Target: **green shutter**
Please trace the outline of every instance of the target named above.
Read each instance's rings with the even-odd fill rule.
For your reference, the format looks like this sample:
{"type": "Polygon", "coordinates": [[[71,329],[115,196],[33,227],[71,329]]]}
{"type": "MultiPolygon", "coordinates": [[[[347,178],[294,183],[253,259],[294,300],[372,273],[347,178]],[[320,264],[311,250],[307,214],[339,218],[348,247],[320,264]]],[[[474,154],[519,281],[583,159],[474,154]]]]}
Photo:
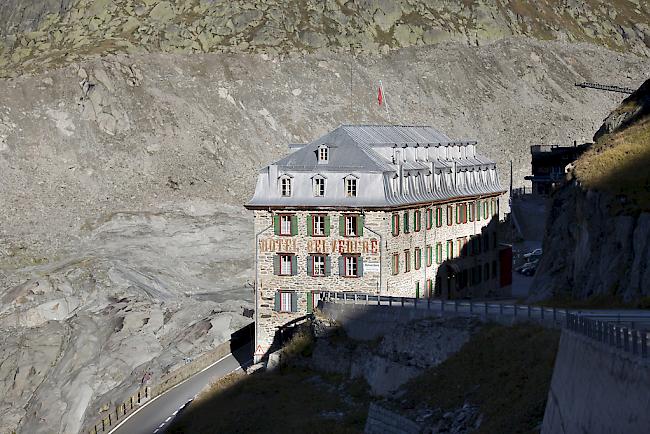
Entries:
{"type": "Polygon", "coordinates": [[[291,275],[294,276],[298,274],[297,260],[297,256],[296,255],[292,255],[291,258],[291,275]]]}
{"type": "Polygon", "coordinates": [[[311,256],[307,256],[306,261],[307,276],[312,276],[313,274],[313,256],[309,255],[311,256]]]}
{"type": "Polygon", "coordinates": [[[339,215],[339,235],[341,236],[345,236],[345,216],[341,215],[340,217],[339,215]]]}
{"type": "Polygon", "coordinates": [[[339,275],[341,276],[345,276],[345,271],[344,256],[340,255],[338,261],[339,271],[339,275]]]}
{"type": "Polygon", "coordinates": [[[404,220],[403,225],[404,229],[404,233],[409,233],[410,228],[409,227],[409,212],[405,210],[403,218],[404,220]]]}
{"type": "Polygon", "coordinates": [[[331,258],[328,254],[326,257],[325,255],[325,274],[326,276],[330,276],[331,274],[331,258]]]}
{"type": "Polygon", "coordinates": [[[293,236],[297,235],[298,231],[297,215],[292,215],[291,218],[291,235],[293,236]]]}
{"type": "Polygon", "coordinates": [[[325,217],[325,234],[326,236],[330,236],[330,217],[331,216],[327,215],[325,217]]]}
{"type": "Polygon", "coordinates": [[[306,294],[307,300],[307,313],[312,313],[313,311],[313,297],[311,292],[307,292],[306,294]]]}
{"type": "Polygon", "coordinates": [[[398,216],[397,214],[393,214],[391,217],[391,231],[394,236],[398,235],[399,222],[398,221],[398,216]]]}
{"type": "Polygon", "coordinates": [[[281,297],[280,291],[276,291],[275,293],[274,300],[274,306],[273,310],[277,312],[278,311],[280,311],[280,295],[281,297]]]}
{"type": "Polygon", "coordinates": [[[275,235],[279,235],[280,233],[280,216],[278,215],[274,215],[273,217],[274,233],[275,235]]]}
{"type": "Polygon", "coordinates": [[[278,255],[276,254],[273,258],[273,269],[274,275],[280,275],[280,255],[278,255]]]}
{"type": "Polygon", "coordinates": [[[357,219],[357,232],[358,236],[363,236],[364,218],[364,216],[363,215],[359,215],[357,219]]]}
{"type": "Polygon", "coordinates": [[[295,292],[291,294],[291,311],[293,312],[297,312],[297,292],[296,294],[295,292]]]}
{"type": "Polygon", "coordinates": [[[308,236],[313,236],[313,217],[310,215],[308,215],[306,220],[307,222],[307,232],[308,236]]]}
{"type": "Polygon", "coordinates": [[[357,276],[362,277],[363,275],[363,259],[364,258],[360,257],[358,259],[358,271],[357,276]]]}
{"type": "Polygon", "coordinates": [[[415,298],[419,298],[420,296],[420,285],[418,280],[416,283],[415,281],[415,298]]]}

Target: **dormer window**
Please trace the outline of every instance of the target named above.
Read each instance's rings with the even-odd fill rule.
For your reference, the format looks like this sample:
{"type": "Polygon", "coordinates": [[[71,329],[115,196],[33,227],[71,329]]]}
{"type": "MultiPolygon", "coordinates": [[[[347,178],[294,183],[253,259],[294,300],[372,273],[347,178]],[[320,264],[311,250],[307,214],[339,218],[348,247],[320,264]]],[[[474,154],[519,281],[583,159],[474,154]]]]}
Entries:
{"type": "Polygon", "coordinates": [[[292,181],[291,177],[285,175],[285,176],[280,177],[280,192],[282,197],[291,197],[292,195],[292,181]]]}
{"type": "Polygon", "coordinates": [[[320,164],[324,164],[328,162],[329,158],[329,149],[326,145],[322,145],[318,147],[317,155],[318,153],[318,163],[320,164]]]}

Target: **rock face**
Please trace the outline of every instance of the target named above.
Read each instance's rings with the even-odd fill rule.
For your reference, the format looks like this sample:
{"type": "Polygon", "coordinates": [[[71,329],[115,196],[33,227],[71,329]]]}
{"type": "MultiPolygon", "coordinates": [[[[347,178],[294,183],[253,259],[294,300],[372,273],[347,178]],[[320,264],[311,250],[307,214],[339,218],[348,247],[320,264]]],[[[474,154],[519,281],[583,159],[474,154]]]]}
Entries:
{"type": "Polygon", "coordinates": [[[650,289],[647,284],[650,274],[650,213],[642,213],[635,215],[613,215],[612,210],[620,207],[620,199],[602,192],[582,190],[575,181],[554,194],[543,245],[544,255],[537,270],[532,287],[532,302],[556,296],[583,299],[594,296],[618,296],[628,302],[650,295],[650,289]]]}
{"type": "Polygon", "coordinates": [[[650,6],[644,1],[614,3],[597,0],[567,3],[558,1],[540,2],[533,6],[517,0],[477,0],[460,2],[452,0],[429,2],[422,0],[355,0],[344,2],[333,0],[298,0],[228,1],[194,0],[156,1],[140,0],[52,0],[33,2],[11,0],[0,5],[0,36],[4,36],[0,49],[0,76],[13,76],[21,72],[68,64],[79,59],[107,54],[142,52],[212,52],[216,51],[282,53],[323,49],[364,51],[375,53],[395,48],[455,41],[474,46],[508,36],[526,36],[538,39],[596,43],[607,47],[645,55],[650,54],[650,6]]]}
{"type": "Polygon", "coordinates": [[[51,433],[80,432],[84,420],[94,423],[103,408],[113,408],[138,388],[145,372],[152,372],[151,382],[182,364],[184,359],[196,357],[230,338],[231,333],[251,321],[242,316],[243,309],[251,307],[252,292],[246,284],[252,263],[247,253],[251,248],[249,237],[242,237],[251,223],[250,218],[236,209],[179,203],[175,208],[154,213],[119,213],[89,222],[76,251],[50,263],[13,270],[9,278],[23,283],[0,291],[0,432],[51,433]]]}
{"type": "MultiPolygon", "coordinates": [[[[350,378],[363,378],[369,385],[373,394],[379,396],[389,396],[410,379],[421,374],[422,370],[439,364],[456,352],[469,340],[471,333],[477,329],[477,322],[471,319],[463,318],[444,319],[432,318],[399,325],[393,328],[390,333],[379,337],[373,342],[346,340],[329,337],[317,340],[309,362],[311,368],[318,371],[338,373],[350,378]]],[[[317,329],[323,329],[317,320],[313,326],[317,329]]]]}
{"type": "Polygon", "coordinates": [[[578,159],[570,176],[572,180],[554,194],[544,240],[544,255],[540,263],[532,287],[534,301],[554,296],[568,296],[579,299],[595,296],[618,297],[628,302],[650,296],[650,287],[646,284],[650,278],[650,181],[646,169],[650,154],[650,79],[609,115],[594,137],[595,144],[578,159]]]}

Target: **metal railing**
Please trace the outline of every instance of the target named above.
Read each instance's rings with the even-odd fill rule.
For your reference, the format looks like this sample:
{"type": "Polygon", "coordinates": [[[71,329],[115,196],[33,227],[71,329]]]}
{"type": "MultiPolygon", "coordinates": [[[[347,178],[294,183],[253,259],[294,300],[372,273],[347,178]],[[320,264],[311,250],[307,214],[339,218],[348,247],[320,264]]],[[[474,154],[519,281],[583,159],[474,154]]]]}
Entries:
{"type": "MultiPolygon", "coordinates": [[[[508,318],[514,320],[536,321],[545,326],[560,328],[564,327],[575,331],[580,330],[585,326],[591,334],[593,324],[598,323],[600,328],[605,323],[610,327],[615,327],[611,333],[623,336],[625,330],[629,339],[630,351],[635,354],[632,344],[633,336],[637,336],[636,343],[642,356],[647,358],[647,339],[648,331],[637,327],[639,325],[650,324],[650,312],[644,313],[628,313],[601,311],[597,312],[518,304],[499,303],[486,301],[480,302],[469,300],[445,300],[425,298],[401,297],[361,293],[333,292],[321,292],[322,301],[326,302],[359,305],[369,305],[386,306],[407,309],[426,310],[446,315],[454,314],[468,316],[475,316],[485,318],[508,318]],[[576,318],[581,319],[576,324],[576,318]]],[[[627,349],[624,337],[621,346],[627,349]]]]}
{"type": "Polygon", "coordinates": [[[574,332],[578,333],[622,351],[641,356],[643,358],[648,358],[648,332],[644,330],[638,330],[633,328],[623,327],[609,321],[604,321],[575,314],[568,314],[566,318],[566,328],[574,332]]]}

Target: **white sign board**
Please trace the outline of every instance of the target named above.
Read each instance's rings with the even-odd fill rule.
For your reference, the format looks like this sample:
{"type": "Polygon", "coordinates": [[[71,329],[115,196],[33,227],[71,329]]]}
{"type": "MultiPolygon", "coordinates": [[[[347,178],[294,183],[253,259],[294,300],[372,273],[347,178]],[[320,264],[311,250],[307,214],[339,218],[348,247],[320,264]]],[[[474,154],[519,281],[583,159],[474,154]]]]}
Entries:
{"type": "Polygon", "coordinates": [[[374,272],[379,273],[380,271],[380,266],[379,262],[364,262],[363,266],[364,272],[374,272]]]}

